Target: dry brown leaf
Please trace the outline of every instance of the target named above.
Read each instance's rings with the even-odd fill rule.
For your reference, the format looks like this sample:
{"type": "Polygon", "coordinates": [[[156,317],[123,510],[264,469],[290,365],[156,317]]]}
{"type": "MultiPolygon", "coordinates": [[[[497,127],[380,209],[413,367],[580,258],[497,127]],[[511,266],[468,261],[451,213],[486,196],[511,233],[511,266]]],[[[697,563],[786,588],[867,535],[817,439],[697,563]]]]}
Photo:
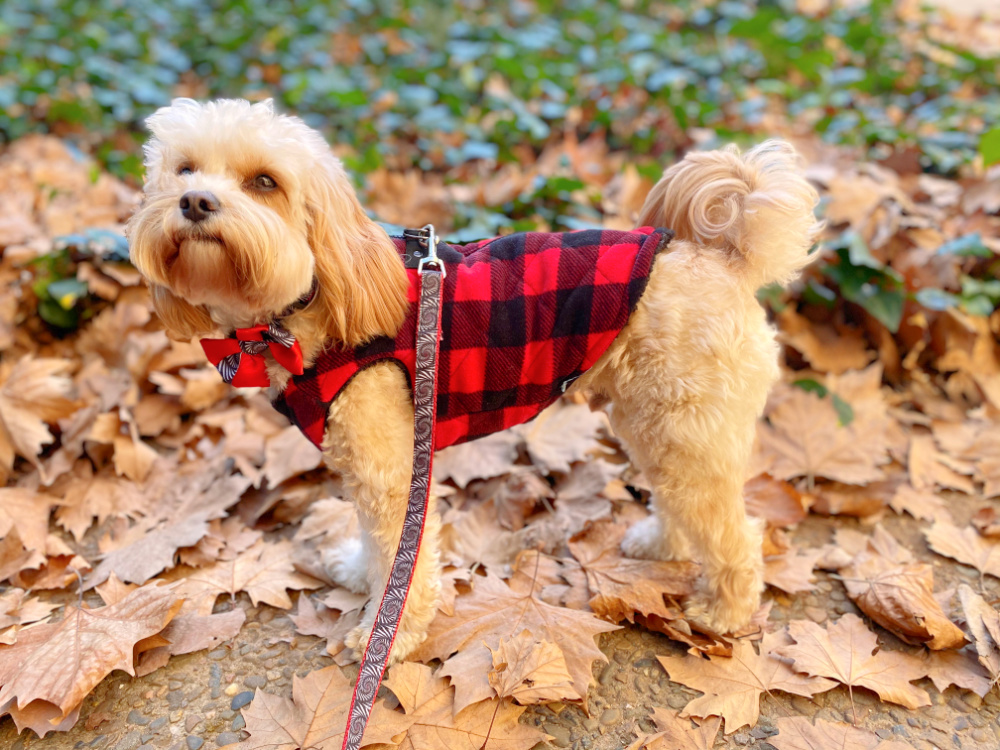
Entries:
{"type": "Polygon", "coordinates": [[[325,604],[316,607],[309,596],[303,595],[299,596],[297,613],[288,616],[295,626],[296,632],[306,635],[313,635],[327,640],[327,653],[334,657],[346,649],[344,639],[360,622],[360,608],[334,613],[332,608],[325,604]]]}
{"type": "Polygon", "coordinates": [[[849,370],[861,370],[868,365],[875,353],[868,349],[866,340],[860,331],[852,329],[840,331],[829,325],[816,324],[796,313],[792,306],[788,306],[778,316],[780,331],[779,340],[801,352],[804,358],[819,372],[840,373],[849,370]]]}
{"type": "Polygon", "coordinates": [[[496,698],[497,694],[490,679],[491,672],[493,668],[493,658],[491,650],[481,642],[469,644],[445,661],[436,674],[441,677],[448,677],[455,690],[453,710],[456,714],[468,706],[479,702],[496,698]]]}
{"type": "Polygon", "coordinates": [[[968,527],[959,528],[947,522],[938,522],[923,532],[931,549],[940,554],[976,568],[982,574],[987,574],[1000,578],[1000,540],[985,538],[978,534],[975,529],[968,527]]]}
{"type": "Polygon", "coordinates": [[[123,480],[106,472],[94,476],[90,461],[80,461],[72,474],[52,490],[64,492],[62,499],[57,500],[56,519],[59,525],[71,533],[77,541],[82,540],[84,534],[94,521],[102,523],[109,518],[123,516],[135,518],[146,508],[147,501],[140,486],[131,481],[123,480]]]}
{"type": "Polygon", "coordinates": [[[46,424],[70,416],[78,407],[72,380],[66,374],[72,367],[71,361],[59,359],[34,359],[27,355],[12,365],[6,362],[0,368],[0,442],[0,478],[5,484],[12,468],[15,454],[27,459],[42,471],[38,456],[43,446],[51,442],[53,438],[46,424]]]}
{"type": "Polygon", "coordinates": [[[744,725],[755,726],[759,718],[759,704],[761,695],[772,690],[779,690],[807,697],[832,689],[836,684],[831,680],[797,674],[785,663],[772,654],[779,648],[789,642],[783,632],[766,634],[761,641],[759,655],[748,641],[738,641],[733,646],[732,658],[712,657],[708,659],[693,656],[675,657],[657,657],[672,681],[680,683],[706,694],[691,701],[682,711],[681,717],[699,717],[720,716],[725,720],[726,734],[731,734],[744,725]]]}
{"type": "Polygon", "coordinates": [[[206,615],[189,614],[183,613],[174,618],[158,636],[168,643],[145,651],[140,656],[135,675],[140,677],[150,673],[166,663],[170,656],[186,654],[214,648],[238,635],[246,618],[244,610],[237,608],[230,611],[206,615]]]}
{"type": "Polygon", "coordinates": [[[289,478],[316,468],[322,464],[322,454],[301,432],[297,427],[289,426],[278,434],[267,439],[265,450],[264,474],[270,487],[274,487],[289,478]]]}
{"type": "Polygon", "coordinates": [[[517,722],[525,709],[504,701],[485,701],[474,704],[457,712],[453,711],[454,690],[446,679],[435,676],[432,669],[422,664],[407,662],[392,667],[384,681],[385,686],[395,695],[406,713],[406,720],[409,724],[405,737],[400,745],[401,750],[526,750],[550,738],[535,727],[517,722]]]}
{"type": "Polygon", "coordinates": [[[290,609],[292,605],[286,589],[313,589],[322,586],[320,581],[296,571],[292,563],[293,543],[287,539],[276,542],[259,541],[232,560],[220,561],[205,567],[190,569],[179,567],[172,569],[163,578],[177,582],[175,592],[186,600],[185,610],[210,615],[217,595],[225,593],[234,596],[237,592],[246,591],[255,607],[260,601],[282,609],[290,609]]]}
{"type": "Polygon", "coordinates": [[[978,509],[971,519],[971,524],[982,536],[992,538],[1000,538],[1000,517],[993,506],[978,509]]]}
{"type": "Polygon", "coordinates": [[[30,551],[45,551],[49,527],[49,513],[56,499],[50,496],[19,488],[0,488],[0,538],[5,537],[13,527],[17,530],[18,537],[25,548],[30,551]]]}
{"type": "Polygon", "coordinates": [[[134,527],[136,534],[129,534],[129,543],[107,554],[87,581],[89,587],[104,582],[112,572],[122,581],[142,584],[161,572],[173,566],[175,556],[179,548],[194,545],[208,532],[208,524],[203,513],[170,525],[146,530],[140,526],[134,527]]]}
{"type": "Polygon", "coordinates": [[[572,463],[589,460],[593,453],[607,453],[608,449],[598,442],[599,435],[610,431],[607,415],[602,411],[592,411],[588,405],[574,403],[564,404],[557,403],[545,410],[535,420],[512,429],[524,439],[526,450],[533,464],[545,475],[554,472],[569,473],[572,463]]]}
{"type": "Polygon", "coordinates": [[[490,435],[475,441],[448,447],[436,453],[434,458],[433,471],[435,481],[442,482],[450,479],[460,488],[464,488],[473,480],[500,476],[509,472],[518,456],[518,449],[522,442],[521,437],[513,431],[508,430],[490,435]]]}
{"type": "Polygon", "coordinates": [[[897,740],[887,743],[882,743],[880,737],[870,730],[844,723],[834,723],[817,718],[814,724],[806,716],[780,717],[775,723],[779,731],[777,735],[771,737],[767,740],[779,750],[875,750],[878,746],[885,750],[890,750],[889,745],[897,745],[891,750],[901,750],[910,746],[897,740]]]}
{"type": "Polygon", "coordinates": [[[682,718],[679,712],[660,707],[653,707],[652,719],[658,731],[633,745],[650,750],[712,750],[721,724],[721,719],[717,717],[709,718],[700,725],[694,724],[690,718],[682,718]]]}
{"type": "Polygon", "coordinates": [[[522,529],[528,517],[544,499],[552,499],[554,495],[553,489],[543,478],[533,471],[524,467],[511,467],[511,473],[475,484],[470,490],[472,497],[481,500],[492,500],[500,524],[503,528],[514,531],[522,529]]]}
{"type": "Polygon", "coordinates": [[[975,656],[966,650],[960,651],[937,651],[928,653],[926,659],[926,672],[939,692],[943,693],[951,685],[973,691],[982,698],[992,687],[990,676],[983,664],[979,662],[975,656]]]}
{"type": "Polygon", "coordinates": [[[965,584],[961,584],[958,590],[959,597],[980,663],[988,670],[994,682],[1000,680],[1000,610],[992,606],[965,584]]]}
{"type": "Polygon", "coordinates": [[[907,512],[913,517],[922,520],[951,522],[951,516],[947,509],[945,502],[937,495],[929,491],[919,491],[909,485],[905,484],[899,487],[889,503],[893,510],[899,513],[907,512]]]}
{"type": "Polygon", "coordinates": [[[913,488],[919,491],[932,491],[937,487],[959,490],[971,494],[975,489],[974,484],[967,474],[971,474],[974,469],[971,465],[959,466],[963,471],[956,471],[957,462],[949,460],[947,456],[938,450],[933,437],[927,434],[915,434],[911,436],[908,463],[910,482],[913,488]]]}
{"type": "Polygon", "coordinates": [[[502,637],[497,649],[490,649],[492,660],[488,681],[500,699],[510,697],[521,705],[572,700],[575,696],[571,678],[561,649],[553,643],[536,639],[525,629],[515,637],[502,637]]]}
{"type": "Polygon", "coordinates": [[[806,518],[806,509],[802,494],[789,482],[774,479],[765,473],[750,479],[745,485],[743,491],[747,514],[766,520],[770,526],[788,528],[796,525],[806,518]]]}
{"type": "Polygon", "coordinates": [[[591,525],[584,531],[570,539],[568,547],[585,571],[591,596],[589,604],[593,612],[614,622],[625,620],[633,623],[635,613],[670,617],[670,611],[664,600],[664,595],[679,597],[691,595],[700,566],[689,562],[666,562],[626,558],[622,555],[620,546],[627,529],[624,525],[601,521],[591,525]]]}
{"type": "Polygon", "coordinates": [[[799,672],[834,679],[848,687],[851,692],[856,685],[875,691],[883,700],[914,709],[930,704],[930,698],[926,691],[914,686],[910,682],[926,675],[922,661],[906,653],[881,650],[876,653],[877,639],[860,618],[848,613],[824,629],[809,621],[792,621],[787,630],[796,643],[776,649],[776,654],[794,661],[794,668],[799,672]]]}
{"type": "Polygon", "coordinates": [[[823,549],[813,549],[805,552],[797,551],[791,551],[782,555],[765,558],[764,579],[766,584],[792,594],[807,591],[812,591],[815,587],[815,581],[813,571],[818,561],[824,554],[823,549]]]}
{"type": "MultiPolygon", "coordinates": [[[[303,747],[312,750],[340,750],[353,690],[352,683],[343,674],[337,665],[311,672],[305,677],[294,676],[291,699],[258,691],[254,700],[242,711],[250,737],[240,745],[248,750],[298,750],[303,747]]],[[[378,743],[392,743],[392,738],[405,732],[412,720],[395,711],[386,708],[383,701],[378,701],[373,708],[362,746],[378,743]]]]}
{"type": "Polygon", "coordinates": [[[814,393],[797,388],[791,388],[769,414],[770,426],[761,433],[764,447],[775,455],[769,473],[777,479],[824,477],[849,484],[864,484],[882,479],[884,475],[878,466],[887,461],[887,457],[872,454],[860,446],[854,431],[839,425],[839,419],[830,399],[822,399],[814,393]]]}
{"type": "Polygon", "coordinates": [[[513,631],[526,629],[539,639],[553,642],[561,649],[572,677],[575,694],[581,700],[585,700],[589,685],[593,682],[592,665],[595,660],[607,661],[605,655],[597,648],[594,639],[597,634],[617,630],[618,626],[601,621],[591,614],[549,605],[537,597],[537,583],[514,581],[510,587],[495,575],[475,578],[472,591],[457,598],[453,617],[440,613],[429,627],[427,639],[410,657],[422,661],[438,658],[443,660],[472,644],[483,642],[495,649],[503,637],[514,635],[513,631]]]}
{"type": "Polygon", "coordinates": [[[0,705],[10,712],[19,728],[24,726],[22,712],[31,711],[33,703],[50,704],[42,709],[55,726],[78,708],[85,696],[110,672],[119,668],[134,676],[133,651],[136,643],[163,630],[182,604],[169,586],[153,585],[135,590],[116,604],[92,610],[70,607],[61,623],[38,626],[21,632],[15,645],[0,648],[0,705]]]}
{"type": "Polygon", "coordinates": [[[899,565],[869,549],[856,556],[852,564],[841,572],[848,594],[864,613],[908,643],[925,645],[934,650],[961,648],[967,641],[960,629],[948,619],[933,595],[933,569],[925,564],[899,565]]]}

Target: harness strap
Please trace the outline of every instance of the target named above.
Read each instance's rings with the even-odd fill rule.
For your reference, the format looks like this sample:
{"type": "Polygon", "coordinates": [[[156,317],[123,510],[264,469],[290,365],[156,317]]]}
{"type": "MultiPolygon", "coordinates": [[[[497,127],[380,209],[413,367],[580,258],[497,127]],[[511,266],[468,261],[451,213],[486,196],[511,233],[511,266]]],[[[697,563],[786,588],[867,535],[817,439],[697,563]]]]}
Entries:
{"type": "Polygon", "coordinates": [[[438,270],[420,267],[420,292],[416,339],[416,364],[413,388],[414,404],[414,445],[413,466],[409,497],[399,544],[369,640],[362,657],[349,712],[342,750],[358,750],[385,671],[408,594],[422,539],[431,481],[436,410],[437,364],[444,265],[428,257],[427,263],[438,263],[438,270]]]}

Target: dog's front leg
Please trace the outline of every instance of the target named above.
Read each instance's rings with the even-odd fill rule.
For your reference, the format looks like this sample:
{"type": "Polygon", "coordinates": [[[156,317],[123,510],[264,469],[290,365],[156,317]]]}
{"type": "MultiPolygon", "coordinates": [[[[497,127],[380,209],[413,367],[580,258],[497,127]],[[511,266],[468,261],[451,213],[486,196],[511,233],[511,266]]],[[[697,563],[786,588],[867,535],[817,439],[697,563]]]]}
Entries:
{"type": "MultiPolygon", "coordinates": [[[[413,438],[413,409],[404,375],[397,365],[384,362],[360,372],[331,407],[324,450],[328,465],[341,475],[356,504],[362,532],[360,541],[348,540],[327,555],[329,566],[337,582],[350,586],[360,581],[361,565],[365,566],[370,599],[360,626],[348,636],[347,644],[360,652],[367,643],[386,584],[398,544],[408,499],[412,466],[413,438]]],[[[438,544],[440,521],[431,498],[428,502],[426,523],[411,586],[391,655],[393,661],[401,660],[424,640],[428,626],[436,613],[440,590],[440,564],[438,544]]]]}

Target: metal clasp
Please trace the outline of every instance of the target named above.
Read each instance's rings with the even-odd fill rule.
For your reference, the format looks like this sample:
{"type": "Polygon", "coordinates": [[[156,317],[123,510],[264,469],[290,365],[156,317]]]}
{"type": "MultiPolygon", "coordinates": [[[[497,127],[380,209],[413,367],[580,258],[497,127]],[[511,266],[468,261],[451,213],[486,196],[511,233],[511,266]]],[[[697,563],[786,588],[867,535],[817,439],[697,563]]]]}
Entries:
{"type": "Polygon", "coordinates": [[[445,265],[437,255],[437,245],[438,241],[433,224],[427,224],[419,230],[407,230],[404,234],[405,237],[416,239],[421,245],[426,247],[427,251],[427,255],[419,259],[417,266],[418,274],[423,273],[424,265],[429,265],[436,266],[441,274],[442,278],[446,277],[446,270],[445,265]]]}

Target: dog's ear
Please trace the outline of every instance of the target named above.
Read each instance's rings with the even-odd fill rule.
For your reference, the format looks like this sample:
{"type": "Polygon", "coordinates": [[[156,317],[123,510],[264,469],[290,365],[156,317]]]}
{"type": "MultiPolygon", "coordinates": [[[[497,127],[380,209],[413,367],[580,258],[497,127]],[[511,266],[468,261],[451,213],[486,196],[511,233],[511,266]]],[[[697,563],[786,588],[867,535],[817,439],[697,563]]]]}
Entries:
{"type": "Polygon", "coordinates": [[[166,288],[158,285],[151,285],[150,291],[154,309],[165,327],[169,337],[181,341],[186,341],[197,335],[208,333],[217,327],[204,307],[192,305],[175,295],[166,288]]]}
{"type": "Polygon", "coordinates": [[[350,346],[356,346],[379,335],[394,336],[405,318],[408,307],[408,278],[400,257],[386,233],[365,214],[340,163],[332,154],[326,153],[314,166],[306,193],[309,240],[315,258],[318,292],[313,306],[323,318],[329,337],[350,346]]]}

